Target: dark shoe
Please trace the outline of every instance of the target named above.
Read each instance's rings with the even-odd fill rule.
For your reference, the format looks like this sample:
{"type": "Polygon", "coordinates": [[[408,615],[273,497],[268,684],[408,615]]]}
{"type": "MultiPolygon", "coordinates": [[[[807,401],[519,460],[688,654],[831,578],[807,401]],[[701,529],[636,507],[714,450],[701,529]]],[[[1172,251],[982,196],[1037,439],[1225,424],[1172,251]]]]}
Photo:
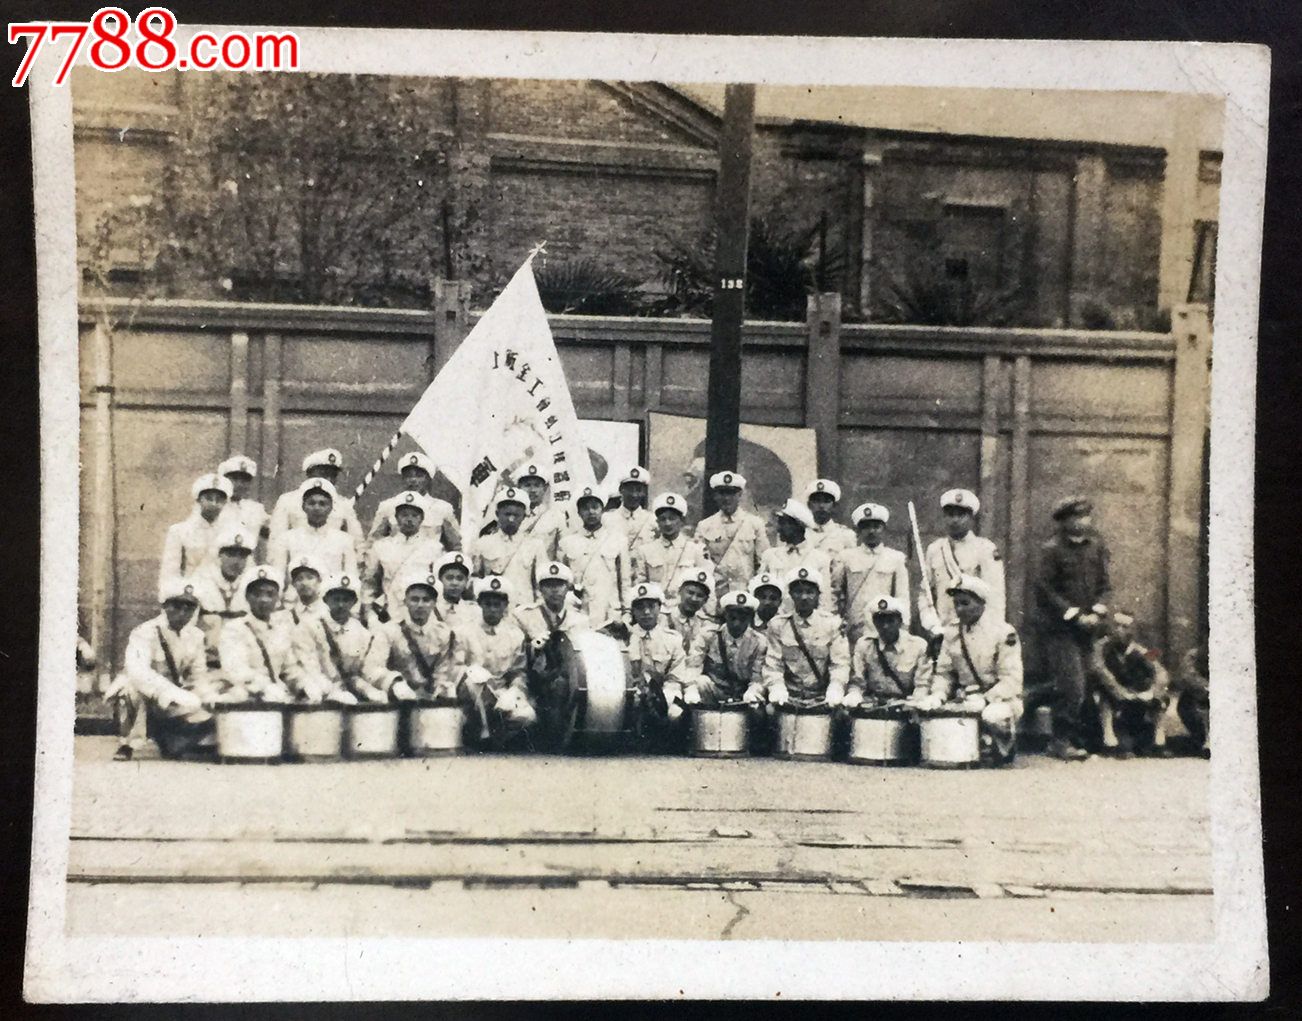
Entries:
{"type": "Polygon", "coordinates": [[[1135,758],[1135,753],[1131,749],[1124,747],[1118,747],[1113,753],[1113,757],[1119,760],[1130,760],[1135,758]]]}
{"type": "Polygon", "coordinates": [[[113,757],[113,761],[131,761],[133,757],[133,748],[129,745],[123,745],[118,748],[113,757]]]}
{"type": "Polygon", "coordinates": [[[1162,759],[1168,759],[1173,757],[1174,753],[1166,745],[1150,747],[1145,753],[1146,757],[1162,759]]]}
{"type": "Polygon", "coordinates": [[[1064,740],[1059,739],[1052,741],[1047,752],[1054,757],[1064,761],[1082,761],[1088,757],[1088,753],[1064,740]]]}

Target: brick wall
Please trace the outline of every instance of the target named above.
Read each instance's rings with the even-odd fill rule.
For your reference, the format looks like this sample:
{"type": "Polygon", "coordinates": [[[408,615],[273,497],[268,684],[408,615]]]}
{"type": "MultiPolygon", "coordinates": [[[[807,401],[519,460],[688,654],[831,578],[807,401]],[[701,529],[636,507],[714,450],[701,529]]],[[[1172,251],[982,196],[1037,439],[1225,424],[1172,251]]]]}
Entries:
{"type": "MultiPolygon", "coordinates": [[[[929,235],[943,228],[947,204],[1000,210],[999,225],[979,209],[954,228],[975,245],[984,231],[997,240],[998,277],[1005,286],[1021,285],[1027,301],[1020,321],[1030,325],[1082,325],[1087,313],[1107,315],[1117,327],[1154,323],[1160,242],[1161,152],[1114,147],[872,131],[835,125],[765,123],[757,130],[752,199],[755,214],[775,216],[796,230],[824,223],[825,246],[848,319],[862,314],[861,297],[872,297],[929,235]],[[874,190],[865,214],[864,178],[874,190]]],[[[487,300],[533,243],[547,238],[551,259],[587,259],[654,288],[662,270],[652,251],[667,238],[695,239],[713,215],[716,117],[666,86],[567,81],[368,79],[417,107],[428,121],[428,146],[447,160],[450,211],[454,272],[474,283],[476,304],[487,300]]],[[[169,204],[165,171],[174,154],[170,131],[185,123],[189,89],[164,76],[123,77],[74,75],[79,226],[84,260],[98,218],[135,200],[141,211],[121,224],[122,241],[111,246],[122,261],[139,248],[130,232],[163,235],[169,204]]],[[[422,305],[421,280],[444,274],[442,217],[430,216],[433,223],[389,252],[411,278],[390,303],[422,305]]],[[[166,281],[154,290],[177,297],[222,296],[220,266],[192,278],[166,281]]],[[[128,272],[109,281],[109,289],[127,294],[146,285],[128,272]]]]}

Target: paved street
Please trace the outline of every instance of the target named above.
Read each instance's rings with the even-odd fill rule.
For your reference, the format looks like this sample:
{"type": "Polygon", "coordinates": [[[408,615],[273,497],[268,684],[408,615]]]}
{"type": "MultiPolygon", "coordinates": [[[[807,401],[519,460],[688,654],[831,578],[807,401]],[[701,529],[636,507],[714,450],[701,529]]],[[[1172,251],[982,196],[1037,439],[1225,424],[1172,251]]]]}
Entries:
{"type": "Polygon", "coordinates": [[[71,932],[201,935],[496,935],[576,937],[1150,940],[1200,940],[1212,936],[1206,761],[1194,759],[1068,764],[1025,755],[1012,770],[956,772],[762,760],[716,761],[681,758],[501,756],[262,767],[144,761],[113,763],[111,738],[77,738],[68,921],[71,932]]]}

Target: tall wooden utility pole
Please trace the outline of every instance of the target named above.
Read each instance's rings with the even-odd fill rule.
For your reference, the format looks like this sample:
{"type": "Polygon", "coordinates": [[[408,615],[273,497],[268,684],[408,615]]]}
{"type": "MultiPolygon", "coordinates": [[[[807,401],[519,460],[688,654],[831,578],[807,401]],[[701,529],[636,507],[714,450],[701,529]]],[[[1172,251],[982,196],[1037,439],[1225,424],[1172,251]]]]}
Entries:
{"type": "Polygon", "coordinates": [[[726,87],[723,125],[720,141],[720,165],[716,203],[716,272],[707,398],[708,402],[704,484],[704,515],[712,514],[717,508],[707,480],[714,472],[737,469],[741,388],[741,347],[745,305],[745,277],[749,216],[755,85],[731,84],[726,87]]]}

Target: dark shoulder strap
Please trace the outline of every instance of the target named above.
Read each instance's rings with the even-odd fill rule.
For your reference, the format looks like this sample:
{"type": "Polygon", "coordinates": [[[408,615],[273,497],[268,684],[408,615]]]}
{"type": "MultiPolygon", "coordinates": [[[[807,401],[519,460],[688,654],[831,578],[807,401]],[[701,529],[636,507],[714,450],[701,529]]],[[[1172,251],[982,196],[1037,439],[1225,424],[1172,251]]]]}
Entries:
{"type": "Polygon", "coordinates": [[[901,692],[904,692],[904,683],[899,675],[889,662],[885,656],[882,643],[879,638],[872,639],[879,664],[884,673],[890,678],[901,692]]]}
{"type": "Polygon", "coordinates": [[[806,643],[801,635],[800,630],[795,621],[795,614],[788,620],[798,646],[807,662],[813,671],[816,678],[823,683],[829,683],[830,677],[830,655],[829,653],[828,665],[829,669],[825,671],[820,671],[812,656],[806,643]]]}
{"type": "Polygon", "coordinates": [[[981,684],[981,677],[980,673],[977,669],[972,658],[965,638],[962,623],[958,628],[958,632],[962,654],[967,665],[972,675],[973,683],[977,684],[981,684]]]}
{"type": "MultiPolygon", "coordinates": [[[[420,650],[414,636],[408,627],[406,621],[399,621],[399,628],[405,639],[410,653],[427,685],[434,686],[434,666],[442,659],[442,655],[432,663],[426,659],[420,650]]],[[[452,645],[449,641],[449,650],[452,645]]]]}
{"type": "Polygon", "coordinates": [[[163,630],[161,626],[155,626],[168,670],[174,684],[180,687],[181,683],[180,674],[173,654],[169,644],[165,638],[163,630]]]}
{"type": "Polygon", "coordinates": [[[331,633],[327,621],[323,618],[320,622],[321,628],[325,636],[330,656],[341,680],[347,679],[347,672],[344,666],[342,652],[337,642],[331,633]]]}
{"type": "Polygon", "coordinates": [[[253,638],[259,650],[269,679],[272,683],[276,683],[278,679],[273,667],[268,650],[254,628],[252,620],[249,619],[245,621],[247,629],[253,638]]]}

